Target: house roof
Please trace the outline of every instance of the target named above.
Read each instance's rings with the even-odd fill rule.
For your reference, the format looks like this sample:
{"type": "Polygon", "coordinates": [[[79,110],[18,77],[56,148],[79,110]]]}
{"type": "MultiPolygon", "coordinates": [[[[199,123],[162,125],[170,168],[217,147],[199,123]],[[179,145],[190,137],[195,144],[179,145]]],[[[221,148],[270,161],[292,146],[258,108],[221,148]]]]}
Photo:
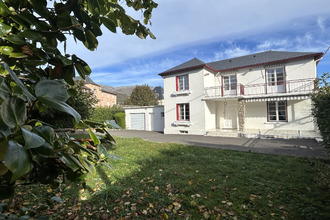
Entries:
{"type": "Polygon", "coordinates": [[[113,92],[113,88],[110,86],[100,84],[99,86],[101,87],[101,91],[104,92],[109,93],[115,95],[117,94],[113,92]]]}
{"type": "Polygon", "coordinates": [[[324,53],[308,52],[297,52],[275,51],[267,51],[248,55],[239,57],[222,60],[208,63],[204,63],[204,62],[196,58],[182,64],[159,74],[159,75],[163,76],[176,73],[183,71],[199,68],[207,68],[218,72],[221,71],[225,71],[232,70],[249,67],[263,65],[267,65],[275,63],[285,62],[295,60],[303,59],[311,57],[314,57],[314,59],[318,59],[322,57],[324,53]]]}
{"type": "Polygon", "coordinates": [[[91,84],[99,86],[98,84],[93,81],[92,80],[89,76],[86,75],[85,78],[85,80],[80,77],[81,76],[75,77],[74,76],[74,80],[84,80],[85,82],[85,84],[91,84]]]}

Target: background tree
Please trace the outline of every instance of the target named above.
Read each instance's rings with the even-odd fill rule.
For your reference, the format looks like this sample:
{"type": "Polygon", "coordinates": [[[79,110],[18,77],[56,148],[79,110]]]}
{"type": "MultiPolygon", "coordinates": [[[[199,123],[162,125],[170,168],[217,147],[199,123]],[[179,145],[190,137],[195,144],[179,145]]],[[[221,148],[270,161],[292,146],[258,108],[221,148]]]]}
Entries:
{"type": "Polygon", "coordinates": [[[330,85],[329,81],[330,77],[329,73],[324,73],[322,77],[321,78],[317,80],[317,89],[313,92],[312,97],[313,103],[314,101],[314,106],[312,111],[315,118],[325,146],[330,152],[330,85]]]}
{"type": "Polygon", "coordinates": [[[110,0],[55,0],[51,1],[43,0],[0,0],[0,143],[0,199],[11,196],[17,180],[27,183],[41,182],[56,185],[59,175],[63,175],[73,180],[87,172],[95,172],[95,165],[101,164],[107,166],[107,159],[112,157],[104,146],[104,142],[113,143],[114,140],[105,128],[107,124],[82,123],[80,114],[66,102],[70,97],[67,84],[74,85],[73,79],[76,71],[83,79],[92,72],[87,63],[74,54],[62,54],[58,48],[59,43],[63,42],[65,52],[67,37],[73,37],[75,41],[81,41],[86,48],[93,51],[98,47],[97,37],[102,35],[101,26],[105,26],[108,30],[115,33],[119,27],[124,34],[130,35],[134,34],[141,38],[154,37],[150,31],[145,25],[149,24],[152,10],[158,5],[151,0],[128,0],[124,1],[110,0]],[[57,134],[51,125],[46,124],[33,116],[34,111],[47,114],[50,109],[64,112],[72,116],[76,127],[98,126],[100,132],[104,132],[105,136],[101,139],[94,134],[93,129],[88,129],[92,141],[86,142],[80,142],[70,139],[68,135],[57,134]],[[128,16],[120,3],[142,12],[144,26],[140,21],[128,16]]]}
{"type": "Polygon", "coordinates": [[[132,92],[130,96],[125,102],[124,104],[127,105],[146,106],[154,105],[158,105],[158,100],[157,96],[148,85],[142,85],[140,86],[136,86],[132,92]]]}

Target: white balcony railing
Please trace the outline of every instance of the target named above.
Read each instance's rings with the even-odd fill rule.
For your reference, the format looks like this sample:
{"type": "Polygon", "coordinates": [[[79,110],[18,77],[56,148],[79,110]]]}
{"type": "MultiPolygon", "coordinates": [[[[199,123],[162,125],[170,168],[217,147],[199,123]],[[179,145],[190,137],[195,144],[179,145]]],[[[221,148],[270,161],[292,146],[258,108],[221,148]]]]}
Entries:
{"type": "Polygon", "coordinates": [[[252,84],[245,85],[241,84],[231,85],[231,87],[225,86],[206,87],[204,91],[205,91],[205,97],[208,98],[227,97],[248,96],[263,95],[274,94],[293,93],[291,94],[297,93],[301,93],[312,92],[315,88],[315,79],[313,78],[311,79],[307,79],[289,80],[279,83],[271,83],[273,84],[268,83],[252,84]]]}

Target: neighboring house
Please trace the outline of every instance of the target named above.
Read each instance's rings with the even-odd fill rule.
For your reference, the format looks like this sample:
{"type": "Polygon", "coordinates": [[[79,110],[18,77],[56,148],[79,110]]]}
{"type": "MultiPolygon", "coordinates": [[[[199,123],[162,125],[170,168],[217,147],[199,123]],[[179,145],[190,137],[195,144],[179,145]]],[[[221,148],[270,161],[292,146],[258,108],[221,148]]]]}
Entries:
{"type": "Polygon", "coordinates": [[[157,96],[158,100],[158,104],[161,105],[165,104],[164,103],[164,90],[161,86],[157,86],[155,87],[154,87],[153,91],[157,96]]]}
{"type": "Polygon", "coordinates": [[[230,132],[238,136],[249,136],[246,134],[268,135],[276,137],[313,137],[317,135],[315,126],[311,112],[312,104],[310,95],[315,86],[315,79],[317,75],[316,67],[324,53],[267,51],[245,56],[207,63],[196,58],[159,74],[164,80],[164,90],[165,134],[178,134],[183,133],[204,135],[230,132]]]}
{"type": "MultiPolygon", "coordinates": [[[[111,107],[117,103],[117,97],[115,93],[111,92],[110,88],[108,86],[96,84],[94,81],[92,81],[90,77],[86,76],[85,77],[85,82],[84,89],[92,91],[98,100],[97,106],[104,107],[111,107]]],[[[79,77],[75,77],[75,80],[83,80],[79,77]]]]}
{"type": "Polygon", "coordinates": [[[125,112],[126,129],[133,130],[139,130],[156,131],[163,132],[164,128],[164,106],[126,106],[125,108],[124,106],[125,112]]]}

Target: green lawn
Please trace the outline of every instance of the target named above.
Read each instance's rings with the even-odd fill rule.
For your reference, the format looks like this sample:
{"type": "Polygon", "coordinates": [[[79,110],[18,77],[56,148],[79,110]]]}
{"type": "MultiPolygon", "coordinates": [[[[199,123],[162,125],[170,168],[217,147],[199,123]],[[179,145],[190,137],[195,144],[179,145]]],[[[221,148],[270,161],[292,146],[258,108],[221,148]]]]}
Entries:
{"type": "Polygon", "coordinates": [[[231,151],[227,150],[211,149],[176,144],[147,142],[137,138],[116,138],[117,144],[112,153],[120,156],[123,160],[113,160],[111,164],[116,170],[110,170],[99,168],[96,176],[89,176],[84,191],[77,184],[67,183],[58,188],[53,190],[45,186],[22,186],[18,188],[18,194],[13,200],[10,207],[7,207],[7,212],[33,213],[51,216],[55,219],[119,219],[124,217],[146,219],[273,219],[330,219],[330,160],[308,159],[231,151]],[[54,196],[53,201],[47,200],[54,196]]]}

